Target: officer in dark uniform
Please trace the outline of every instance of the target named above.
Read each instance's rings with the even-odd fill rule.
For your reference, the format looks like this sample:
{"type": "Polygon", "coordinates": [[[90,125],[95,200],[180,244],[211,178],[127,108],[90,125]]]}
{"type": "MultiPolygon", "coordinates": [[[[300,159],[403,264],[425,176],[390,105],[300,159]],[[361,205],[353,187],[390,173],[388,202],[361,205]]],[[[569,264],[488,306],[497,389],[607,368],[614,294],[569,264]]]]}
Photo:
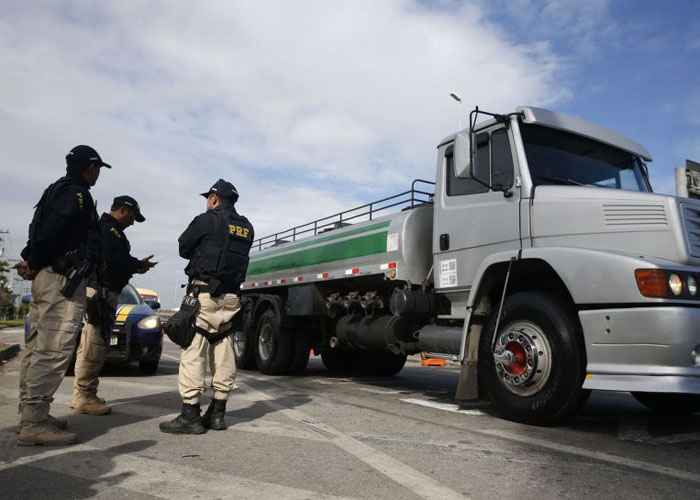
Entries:
{"type": "Polygon", "coordinates": [[[99,259],[100,249],[95,206],[90,191],[98,179],[101,167],[111,168],[92,147],[82,145],[74,148],[66,156],[67,174],[46,188],[36,208],[33,219],[29,227],[29,242],[21,254],[23,260],[16,266],[20,275],[32,281],[32,303],[30,309],[30,328],[20,372],[20,425],[18,439],[18,445],[53,444],[57,445],[75,442],[76,434],[66,431],[67,421],[53,418],[49,414],[49,408],[54,394],[62,380],[75,346],[85,308],[86,279],[99,259]]]}
{"type": "Polygon", "coordinates": [[[82,331],[76,359],[72,406],[76,412],[94,415],[107,415],[111,410],[97,394],[99,381],[98,376],[104,364],[107,351],[106,337],[112,326],[119,295],[122,289],[136,273],[143,274],[157,264],[151,261],[152,255],[140,260],[130,255],[131,246],[123,231],[135,222],[144,223],[145,219],[136,200],[129,196],[119,196],[114,198],[110,213],[103,213],[99,221],[99,230],[102,249],[102,267],[87,287],[87,321],[82,331]]]}
{"type": "Polygon", "coordinates": [[[220,178],[203,196],[207,199],[207,211],[194,219],[179,239],[179,251],[182,258],[190,259],[185,271],[190,281],[188,291],[198,298],[200,305],[199,313],[196,319],[196,333],[192,342],[181,354],[179,369],[179,388],[183,403],[181,414],[174,421],[161,423],[160,428],[164,433],[201,434],[208,428],[222,430],[226,428],[224,418],[226,402],[233,387],[236,369],[231,337],[233,316],[240,310],[239,291],[247,270],[249,253],[254,236],[254,230],[248,219],[237,213],[234,206],[239,197],[235,186],[220,178]],[[214,397],[203,417],[200,417],[200,397],[205,388],[205,378],[207,370],[211,370],[214,397]]]}

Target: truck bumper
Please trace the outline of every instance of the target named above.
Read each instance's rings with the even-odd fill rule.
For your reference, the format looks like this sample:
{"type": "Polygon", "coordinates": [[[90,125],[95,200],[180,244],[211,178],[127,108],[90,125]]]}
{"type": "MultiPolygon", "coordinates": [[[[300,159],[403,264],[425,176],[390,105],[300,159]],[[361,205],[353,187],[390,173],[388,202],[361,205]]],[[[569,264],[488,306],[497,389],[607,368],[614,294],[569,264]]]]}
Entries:
{"type": "Polygon", "coordinates": [[[667,307],[629,307],[579,311],[579,317],[584,331],[587,359],[587,373],[583,388],[603,390],[676,393],[700,394],[700,308],[671,306],[667,307]]]}

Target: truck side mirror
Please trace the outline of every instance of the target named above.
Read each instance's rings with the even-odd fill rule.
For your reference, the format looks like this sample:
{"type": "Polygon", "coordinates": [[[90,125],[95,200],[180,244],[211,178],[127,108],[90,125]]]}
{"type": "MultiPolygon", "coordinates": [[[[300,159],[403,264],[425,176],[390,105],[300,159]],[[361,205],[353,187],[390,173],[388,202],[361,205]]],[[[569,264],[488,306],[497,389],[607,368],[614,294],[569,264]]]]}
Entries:
{"type": "Polygon", "coordinates": [[[454,158],[454,173],[457,178],[469,178],[473,177],[471,155],[470,134],[467,132],[461,132],[456,135],[453,152],[454,158]]]}

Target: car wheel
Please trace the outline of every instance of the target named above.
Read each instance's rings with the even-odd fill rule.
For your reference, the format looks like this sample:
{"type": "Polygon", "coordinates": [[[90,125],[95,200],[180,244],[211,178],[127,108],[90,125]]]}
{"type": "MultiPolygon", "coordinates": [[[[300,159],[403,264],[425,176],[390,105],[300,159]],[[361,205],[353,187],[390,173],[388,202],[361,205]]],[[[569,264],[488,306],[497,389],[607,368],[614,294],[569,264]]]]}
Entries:
{"type": "Polygon", "coordinates": [[[142,359],[139,363],[139,369],[143,375],[153,375],[157,372],[159,364],[159,360],[154,361],[150,360],[146,361],[142,359]]]}
{"type": "Polygon", "coordinates": [[[690,394],[658,393],[634,392],[632,394],[634,398],[646,407],[655,413],[663,415],[689,415],[700,411],[700,395],[690,394]]]}
{"type": "Polygon", "coordinates": [[[257,338],[256,361],[258,369],[263,373],[271,375],[275,375],[284,374],[288,372],[292,359],[292,332],[281,327],[279,317],[275,310],[269,309],[260,316],[257,326],[256,333],[257,338]]]}
{"type": "Polygon", "coordinates": [[[552,425],[560,422],[577,409],[580,404],[585,365],[579,326],[572,311],[555,296],[540,292],[520,292],[508,297],[505,302],[498,329],[496,333],[496,313],[490,318],[480,339],[479,352],[479,382],[481,390],[486,392],[499,413],[510,420],[538,425],[552,425]]]}

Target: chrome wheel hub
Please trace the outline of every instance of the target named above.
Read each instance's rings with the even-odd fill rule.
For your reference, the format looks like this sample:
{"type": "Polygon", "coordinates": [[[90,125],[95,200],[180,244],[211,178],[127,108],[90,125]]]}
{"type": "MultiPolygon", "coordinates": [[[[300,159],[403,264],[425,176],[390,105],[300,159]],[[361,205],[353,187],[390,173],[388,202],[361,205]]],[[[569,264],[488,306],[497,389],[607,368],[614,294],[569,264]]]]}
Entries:
{"type": "Polygon", "coordinates": [[[497,375],[500,381],[508,390],[517,395],[525,397],[535,394],[543,388],[550,376],[552,363],[551,348],[548,340],[541,328],[535,324],[527,321],[518,321],[505,326],[500,330],[493,349],[493,356],[497,375]]]}
{"type": "Polygon", "coordinates": [[[245,351],[246,345],[246,335],[241,331],[235,331],[233,335],[233,346],[236,356],[240,358],[245,351]]]}
{"type": "Polygon", "coordinates": [[[258,343],[258,351],[261,359],[265,360],[269,359],[272,353],[273,347],[273,330],[271,325],[264,324],[261,329],[259,334],[258,343]]]}

